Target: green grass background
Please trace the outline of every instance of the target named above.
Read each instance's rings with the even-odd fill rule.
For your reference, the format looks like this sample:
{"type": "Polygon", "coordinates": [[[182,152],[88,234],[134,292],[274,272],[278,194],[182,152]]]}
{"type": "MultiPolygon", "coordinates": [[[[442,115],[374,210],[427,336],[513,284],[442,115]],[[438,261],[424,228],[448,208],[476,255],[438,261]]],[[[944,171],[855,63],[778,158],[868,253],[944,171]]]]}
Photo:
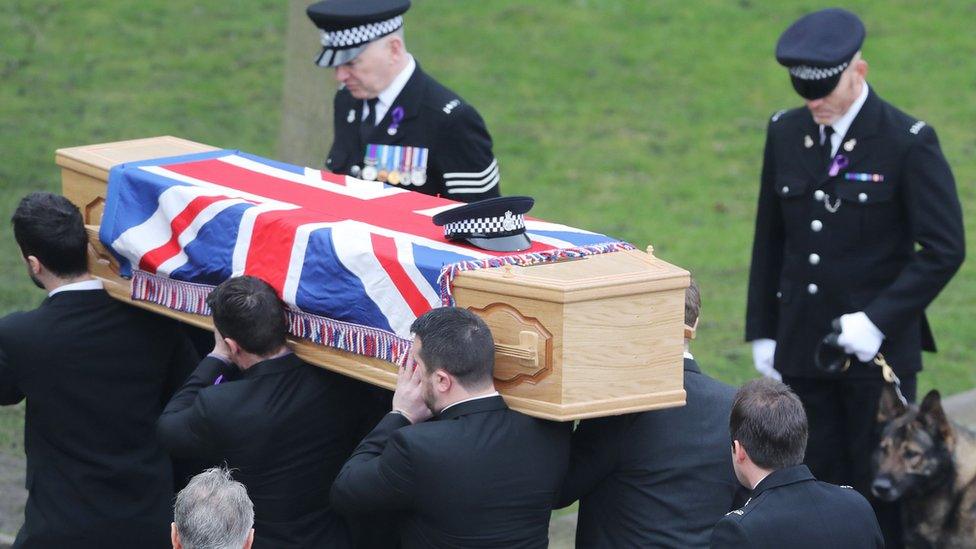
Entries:
{"type": "MultiPolygon", "coordinates": [[[[707,372],[733,384],[753,377],[750,348],[742,342],[746,282],[765,125],[771,112],[800,104],[772,53],[778,34],[799,15],[829,5],[814,1],[638,0],[417,0],[407,17],[407,45],[428,71],[475,105],[488,123],[501,165],[504,193],[534,195],[536,216],[611,234],[642,247],[653,243],[658,256],[692,271],[703,286],[703,320],[693,350],[707,372]]],[[[0,313],[35,306],[44,296],[27,280],[6,221],[21,195],[36,189],[59,190],[60,181],[52,153],[60,147],[166,134],[274,157],[281,114],[286,2],[267,0],[200,2],[196,0],[91,1],[5,0],[0,11],[0,313]]],[[[965,213],[973,214],[976,168],[976,33],[972,32],[976,3],[965,1],[849,1],[869,29],[864,55],[871,65],[869,80],[878,94],[936,127],[955,173],[965,213]]],[[[976,386],[970,351],[976,329],[969,319],[976,300],[976,271],[969,261],[929,310],[941,352],[927,356],[920,386],[952,393],[976,386]]],[[[0,450],[19,449],[22,408],[0,409],[0,450]]],[[[973,242],[973,216],[966,216],[967,237],[973,242]]]]}

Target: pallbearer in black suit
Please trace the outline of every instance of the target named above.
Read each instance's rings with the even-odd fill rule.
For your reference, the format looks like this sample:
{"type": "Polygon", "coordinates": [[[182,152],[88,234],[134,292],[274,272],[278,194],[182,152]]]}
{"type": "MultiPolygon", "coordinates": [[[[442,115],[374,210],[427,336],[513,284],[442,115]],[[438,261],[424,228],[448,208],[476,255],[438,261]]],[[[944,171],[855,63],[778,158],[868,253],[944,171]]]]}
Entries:
{"type": "Polygon", "coordinates": [[[817,480],[802,462],[807,441],[807,421],[803,406],[797,396],[781,382],[770,379],[759,379],[747,383],[736,393],[729,421],[729,430],[732,441],[732,461],[736,476],[743,485],[752,490],[751,497],[742,508],[730,512],[717,523],[712,533],[711,544],[712,549],[824,549],[880,549],[885,546],[873,510],[864,497],[848,486],[841,487],[817,480]]]}
{"type": "Polygon", "coordinates": [[[197,368],[167,406],[158,424],[159,439],[176,455],[226,463],[247,488],[254,505],[254,548],[351,547],[352,543],[346,522],[330,509],[328,497],[332,481],[363,431],[364,416],[369,410],[365,385],[303,362],[287,348],[284,309],[273,289],[259,279],[245,276],[224,281],[208,297],[216,330],[214,350],[197,368]]]}
{"type": "Polygon", "coordinates": [[[168,548],[172,515],[173,475],[169,457],[155,438],[154,425],[168,399],[192,369],[197,357],[177,322],[112,299],[87,269],[88,238],[79,210],[64,197],[47,193],[34,193],[21,200],[13,216],[13,231],[33,282],[48,291],[48,297],[33,311],[14,313],[0,320],[0,406],[27,400],[24,440],[27,462],[25,521],[13,546],[17,548],[168,548]]]}
{"type": "MultiPolygon", "coordinates": [[[[878,442],[874,417],[883,383],[879,369],[870,364],[879,350],[901,378],[903,391],[913,399],[916,373],[922,368],[921,351],[936,349],[924,311],[961,265],[964,255],[964,237],[960,206],[952,174],[932,127],[885,103],[865,81],[868,67],[860,52],[866,29],[854,14],[831,8],[802,17],[782,34],[776,48],[778,62],[787,67],[794,87],[807,106],[774,114],[768,126],[749,285],[746,339],[752,341],[757,370],[784,379],[802,399],[810,416],[810,442],[806,462],[821,480],[851,485],[867,496],[870,488],[870,455],[878,442]],[[814,365],[814,348],[838,317],[842,328],[838,341],[852,357],[850,369],[836,376],[819,372],[814,365]]],[[[897,513],[878,509],[885,535],[898,533],[897,513]]],[[[889,536],[889,547],[899,545],[889,536]]]]}
{"type": "Polygon", "coordinates": [[[479,317],[462,308],[437,308],[418,318],[411,328],[415,336],[408,363],[400,368],[392,410],[358,446],[332,486],[332,503],[337,510],[352,514],[377,511],[401,512],[400,534],[404,548],[464,547],[547,548],[550,513],[566,471],[569,452],[569,426],[532,418],[509,409],[493,385],[494,345],[489,329],[479,317]]]}
{"type": "Polygon", "coordinates": [[[328,170],[370,180],[377,180],[427,194],[468,202],[499,196],[499,168],[492,151],[492,140],[479,113],[456,94],[423,72],[405,46],[402,15],[410,8],[410,0],[325,0],[309,6],[307,14],[321,30],[323,49],[316,62],[321,67],[334,67],[341,86],[334,99],[334,141],[326,163],[328,170]]]}
{"type": "MultiPolygon", "coordinates": [[[[639,547],[707,548],[713,526],[731,509],[741,488],[735,477],[728,455],[728,420],[735,389],[704,375],[688,349],[689,339],[685,339],[684,378],[687,402],[684,407],[581,421],[573,436],[570,469],[563,485],[559,507],[580,500],[576,539],[578,548],[639,547]]],[[[686,337],[692,336],[698,323],[701,301],[697,284],[693,280],[686,292],[685,315],[686,337]]]]}

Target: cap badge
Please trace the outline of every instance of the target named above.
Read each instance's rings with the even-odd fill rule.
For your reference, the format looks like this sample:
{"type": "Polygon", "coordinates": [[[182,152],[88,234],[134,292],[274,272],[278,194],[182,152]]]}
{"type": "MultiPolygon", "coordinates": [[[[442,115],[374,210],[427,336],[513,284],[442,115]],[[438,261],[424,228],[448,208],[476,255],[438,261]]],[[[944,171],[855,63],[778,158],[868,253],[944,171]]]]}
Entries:
{"type": "Polygon", "coordinates": [[[505,212],[502,222],[503,229],[507,231],[511,231],[516,229],[516,219],[512,211],[510,210],[505,212]]]}
{"type": "Polygon", "coordinates": [[[355,114],[355,109],[350,109],[350,110],[347,116],[347,123],[352,123],[354,122],[356,117],[355,114]]]}
{"type": "Polygon", "coordinates": [[[404,110],[402,106],[396,106],[391,113],[391,121],[390,125],[387,130],[388,135],[393,136],[397,133],[399,124],[403,120],[404,116],[404,110]]]}
{"type": "Polygon", "coordinates": [[[809,135],[805,135],[804,138],[804,144],[805,148],[810,148],[813,146],[814,142],[811,136],[809,135]]]}
{"type": "Polygon", "coordinates": [[[852,138],[844,143],[843,147],[845,151],[850,152],[853,150],[857,143],[856,139],[852,138]]]}

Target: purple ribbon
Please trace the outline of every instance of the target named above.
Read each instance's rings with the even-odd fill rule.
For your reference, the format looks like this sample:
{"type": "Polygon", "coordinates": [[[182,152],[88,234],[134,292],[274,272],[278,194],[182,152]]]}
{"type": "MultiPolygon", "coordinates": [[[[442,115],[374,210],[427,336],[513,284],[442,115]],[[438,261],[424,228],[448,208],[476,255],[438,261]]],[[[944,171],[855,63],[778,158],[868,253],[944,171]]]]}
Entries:
{"type": "Polygon", "coordinates": [[[223,381],[224,377],[224,375],[222,374],[218,376],[214,382],[213,385],[217,385],[221,383],[223,381]]]}
{"type": "Polygon", "coordinates": [[[842,154],[837,154],[832,160],[831,164],[829,168],[828,175],[832,177],[838,175],[839,171],[848,167],[849,163],[849,159],[842,154]]]}
{"type": "Polygon", "coordinates": [[[393,134],[397,131],[399,123],[403,120],[405,112],[402,106],[396,106],[391,113],[391,123],[388,129],[388,133],[393,134]]]}

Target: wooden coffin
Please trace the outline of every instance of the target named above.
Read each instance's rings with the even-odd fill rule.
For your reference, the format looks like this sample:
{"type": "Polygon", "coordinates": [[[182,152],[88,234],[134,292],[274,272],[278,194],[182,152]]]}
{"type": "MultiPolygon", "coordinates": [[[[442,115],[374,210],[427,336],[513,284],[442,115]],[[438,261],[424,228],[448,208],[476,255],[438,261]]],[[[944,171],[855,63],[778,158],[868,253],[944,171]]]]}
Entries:
{"type": "MultiPolygon", "coordinates": [[[[575,260],[524,267],[511,266],[462,272],[456,277],[454,294],[458,305],[478,313],[491,327],[496,343],[496,385],[512,408],[537,417],[563,421],[633,412],[683,405],[683,304],[689,273],[642,251],[632,250],[597,255],[575,260]]],[[[114,297],[197,326],[212,330],[211,318],[173,311],[158,305],[130,300],[130,281],[120,277],[113,258],[98,240],[98,229],[104,209],[108,169],[119,163],[214,150],[211,146],[167,136],[59,149],[55,161],[62,170],[63,194],[79,206],[89,227],[91,268],[114,297]]],[[[345,352],[299,339],[290,340],[297,355],[314,364],[386,388],[395,387],[396,369],[392,363],[345,352]]]]}

